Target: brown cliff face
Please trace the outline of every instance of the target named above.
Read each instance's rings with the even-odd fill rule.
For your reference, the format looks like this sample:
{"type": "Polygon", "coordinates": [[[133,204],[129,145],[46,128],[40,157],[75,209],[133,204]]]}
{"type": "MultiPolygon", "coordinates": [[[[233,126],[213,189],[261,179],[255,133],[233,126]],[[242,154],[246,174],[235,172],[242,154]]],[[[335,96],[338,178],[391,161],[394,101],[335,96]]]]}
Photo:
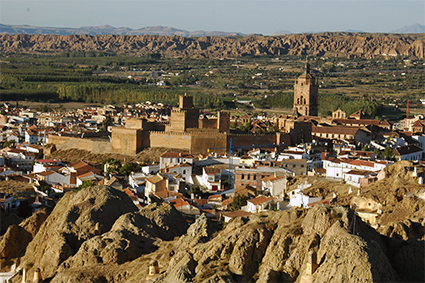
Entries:
{"type": "Polygon", "coordinates": [[[251,55],[286,55],[339,56],[350,56],[370,58],[381,55],[401,55],[424,58],[424,50],[425,34],[410,34],[406,35],[388,34],[340,33],[322,33],[320,34],[295,34],[280,36],[247,36],[238,40],[224,37],[206,37],[192,38],[176,36],[143,35],[139,36],[117,35],[69,35],[65,36],[57,35],[10,35],[4,34],[0,35],[0,52],[5,53],[10,52],[51,53],[93,51],[111,51],[121,54],[127,54],[141,56],[154,52],[159,52],[165,57],[187,57],[204,58],[236,57],[251,55]]]}

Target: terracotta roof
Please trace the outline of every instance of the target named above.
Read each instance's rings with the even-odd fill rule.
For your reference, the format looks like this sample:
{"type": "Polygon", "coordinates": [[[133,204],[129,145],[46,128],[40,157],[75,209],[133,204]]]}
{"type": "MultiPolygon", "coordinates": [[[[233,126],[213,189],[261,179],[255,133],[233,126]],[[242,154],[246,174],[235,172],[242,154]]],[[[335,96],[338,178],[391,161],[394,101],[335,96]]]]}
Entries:
{"type": "Polygon", "coordinates": [[[222,201],[222,206],[229,205],[233,202],[234,198],[231,197],[231,198],[226,199],[222,201]]]}
{"type": "Polygon", "coordinates": [[[174,205],[175,209],[176,208],[188,205],[190,205],[190,203],[186,201],[182,201],[184,202],[176,203],[174,205]]]}
{"type": "Polygon", "coordinates": [[[316,126],[312,126],[312,134],[317,133],[323,133],[336,134],[355,135],[358,131],[363,130],[358,127],[339,126],[325,127],[316,126]]]}
{"type": "Polygon", "coordinates": [[[155,192],[155,195],[160,198],[163,199],[170,197],[179,196],[177,197],[181,197],[184,196],[180,193],[179,193],[172,191],[166,190],[162,190],[164,191],[159,191],[155,192]]]}
{"type": "Polygon", "coordinates": [[[95,175],[95,173],[91,171],[87,172],[83,174],[76,176],[81,179],[82,178],[87,177],[93,175],[95,175]]]}
{"type": "Polygon", "coordinates": [[[247,202],[249,202],[255,205],[258,205],[264,203],[273,199],[273,197],[267,197],[262,195],[260,196],[259,196],[253,199],[248,200],[247,202]]]}
{"type": "Polygon", "coordinates": [[[361,160],[354,160],[350,162],[349,163],[349,164],[359,166],[363,166],[372,167],[372,168],[374,167],[374,163],[372,162],[365,161],[361,160]]]}
{"type": "Polygon", "coordinates": [[[236,188],[235,191],[235,193],[240,191],[245,190],[252,191],[250,192],[256,193],[256,188],[255,188],[252,186],[248,184],[241,186],[236,188]]]}
{"type": "Polygon", "coordinates": [[[391,124],[387,121],[385,120],[383,121],[371,119],[332,119],[337,123],[342,124],[361,125],[367,125],[386,126],[390,126],[391,124]]]}
{"type": "Polygon", "coordinates": [[[204,170],[206,174],[211,175],[215,174],[219,174],[221,173],[221,169],[219,168],[208,167],[204,167],[204,170]]]}
{"type": "Polygon", "coordinates": [[[70,167],[72,167],[76,170],[85,166],[91,166],[91,165],[83,161],[79,161],[75,163],[70,165],[70,167]]]}
{"type": "Polygon", "coordinates": [[[206,199],[195,199],[194,202],[198,205],[204,205],[208,204],[208,200],[206,199]]]}
{"type": "Polygon", "coordinates": [[[268,181],[273,182],[280,180],[285,179],[286,179],[286,177],[284,174],[283,176],[279,176],[272,178],[268,181]]]}
{"type": "Polygon", "coordinates": [[[163,158],[178,158],[180,157],[180,153],[176,152],[167,152],[165,153],[159,157],[163,158]]]}

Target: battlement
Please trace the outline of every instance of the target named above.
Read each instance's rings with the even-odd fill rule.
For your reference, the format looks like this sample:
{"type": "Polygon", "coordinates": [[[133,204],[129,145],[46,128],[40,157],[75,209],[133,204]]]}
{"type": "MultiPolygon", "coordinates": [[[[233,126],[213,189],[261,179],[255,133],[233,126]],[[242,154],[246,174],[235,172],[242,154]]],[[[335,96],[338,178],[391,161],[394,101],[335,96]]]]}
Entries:
{"type": "Polygon", "coordinates": [[[149,131],[150,134],[167,135],[185,136],[190,136],[193,135],[189,132],[182,132],[166,131],[149,131]]]}

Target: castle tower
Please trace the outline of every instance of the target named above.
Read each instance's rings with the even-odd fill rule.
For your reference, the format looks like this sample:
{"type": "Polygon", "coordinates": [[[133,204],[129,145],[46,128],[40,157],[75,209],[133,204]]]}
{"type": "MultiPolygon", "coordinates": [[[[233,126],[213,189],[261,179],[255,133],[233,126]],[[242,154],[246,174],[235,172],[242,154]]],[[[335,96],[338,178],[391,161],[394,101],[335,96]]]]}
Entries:
{"type": "Polygon", "coordinates": [[[304,116],[318,116],[318,105],[317,107],[318,99],[318,85],[315,78],[311,75],[310,71],[310,67],[308,63],[306,63],[306,69],[304,73],[296,80],[294,87],[294,111],[304,116]]]}
{"type": "Polygon", "coordinates": [[[194,107],[193,100],[193,96],[185,94],[184,96],[179,96],[179,107],[172,110],[169,131],[183,132],[191,128],[199,128],[199,109],[194,107]]]}
{"type": "Polygon", "coordinates": [[[217,127],[220,133],[221,132],[229,132],[230,130],[230,112],[228,111],[219,111],[218,114],[218,123],[217,127]]]}

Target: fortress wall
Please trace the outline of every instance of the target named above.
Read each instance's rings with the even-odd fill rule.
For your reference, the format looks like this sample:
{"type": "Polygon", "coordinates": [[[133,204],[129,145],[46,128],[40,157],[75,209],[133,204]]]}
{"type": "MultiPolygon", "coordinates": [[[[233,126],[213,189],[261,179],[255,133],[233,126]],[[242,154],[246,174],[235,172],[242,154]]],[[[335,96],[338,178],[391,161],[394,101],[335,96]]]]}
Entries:
{"type": "Polygon", "coordinates": [[[257,135],[247,134],[229,134],[228,136],[228,140],[233,139],[233,145],[234,147],[238,146],[242,146],[265,144],[270,144],[275,143],[277,142],[277,138],[276,134],[257,135]]]}
{"type": "Polygon", "coordinates": [[[159,132],[153,131],[149,133],[149,147],[166,147],[170,148],[183,149],[191,151],[192,142],[192,138],[190,133],[178,132],[159,132]]]}
{"type": "Polygon", "coordinates": [[[276,143],[280,144],[281,143],[285,143],[285,148],[286,148],[291,145],[291,135],[287,133],[283,133],[279,132],[280,133],[276,133],[276,143]]]}
{"type": "Polygon", "coordinates": [[[225,153],[227,146],[227,133],[210,132],[212,133],[198,132],[194,132],[192,135],[192,139],[191,154],[199,154],[199,153],[203,154],[208,152],[208,148],[222,148],[220,149],[215,149],[214,152],[221,153],[225,153]]]}
{"type": "Polygon", "coordinates": [[[101,141],[97,140],[85,139],[73,137],[66,137],[53,135],[49,135],[49,144],[54,144],[58,150],[65,150],[74,148],[79,149],[87,150],[97,154],[104,153],[113,153],[111,144],[109,140],[101,141]]]}
{"type": "Polygon", "coordinates": [[[199,119],[199,128],[202,129],[217,129],[218,127],[218,119],[199,119]]]}
{"type": "Polygon", "coordinates": [[[112,134],[112,139],[111,146],[114,152],[127,155],[134,155],[138,152],[143,149],[143,138],[144,132],[140,129],[131,129],[119,127],[113,127],[112,134]]]}

